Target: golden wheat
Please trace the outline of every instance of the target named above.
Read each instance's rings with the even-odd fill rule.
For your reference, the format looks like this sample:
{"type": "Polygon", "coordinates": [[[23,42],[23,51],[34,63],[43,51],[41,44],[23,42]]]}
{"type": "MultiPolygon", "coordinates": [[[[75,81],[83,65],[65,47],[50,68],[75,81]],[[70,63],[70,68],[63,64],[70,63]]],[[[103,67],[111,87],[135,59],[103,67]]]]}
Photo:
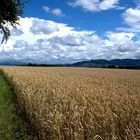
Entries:
{"type": "Polygon", "coordinates": [[[34,133],[37,133],[38,139],[43,140],[112,140],[136,140],[140,139],[140,71],[132,70],[115,70],[99,69],[77,68],[40,68],[18,67],[1,67],[5,73],[10,82],[14,87],[16,93],[17,99],[21,109],[25,114],[30,123],[34,128],[34,133]]]}

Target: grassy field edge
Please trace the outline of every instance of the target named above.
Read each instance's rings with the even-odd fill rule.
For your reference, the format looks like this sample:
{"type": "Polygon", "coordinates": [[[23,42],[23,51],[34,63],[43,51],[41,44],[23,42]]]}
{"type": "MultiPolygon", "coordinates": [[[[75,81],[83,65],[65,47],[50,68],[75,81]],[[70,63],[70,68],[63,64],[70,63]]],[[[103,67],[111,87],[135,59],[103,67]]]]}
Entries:
{"type": "Polygon", "coordinates": [[[2,70],[0,70],[0,136],[1,140],[31,140],[32,138],[29,126],[28,125],[23,119],[22,114],[16,101],[16,96],[13,90],[13,88],[7,79],[6,76],[2,70]]]}

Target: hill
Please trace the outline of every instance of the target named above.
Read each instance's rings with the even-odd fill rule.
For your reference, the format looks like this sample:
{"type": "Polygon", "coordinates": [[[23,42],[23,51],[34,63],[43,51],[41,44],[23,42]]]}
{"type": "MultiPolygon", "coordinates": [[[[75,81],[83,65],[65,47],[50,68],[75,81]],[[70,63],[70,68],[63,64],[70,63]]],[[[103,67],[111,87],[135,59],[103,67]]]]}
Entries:
{"type": "Polygon", "coordinates": [[[140,59],[116,59],[112,60],[98,59],[99,60],[95,60],[83,61],[72,64],[71,66],[78,67],[96,67],[101,68],[99,67],[103,68],[101,67],[106,68],[140,68],[140,59]]]}

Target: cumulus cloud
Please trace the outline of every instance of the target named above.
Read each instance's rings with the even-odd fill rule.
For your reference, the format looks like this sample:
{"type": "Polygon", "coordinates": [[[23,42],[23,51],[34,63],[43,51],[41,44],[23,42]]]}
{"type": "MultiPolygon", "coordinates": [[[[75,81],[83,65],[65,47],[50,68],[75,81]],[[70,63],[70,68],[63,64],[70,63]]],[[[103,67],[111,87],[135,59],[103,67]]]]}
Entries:
{"type": "Polygon", "coordinates": [[[62,9],[57,8],[55,9],[53,9],[52,12],[54,15],[59,16],[64,16],[64,15],[61,10],[62,9]]]}
{"type": "Polygon", "coordinates": [[[46,12],[52,14],[56,16],[61,17],[65,16],[60,8],[51,9],[51,8],[47,6],[43,6],[43,8],[45,11],[46,12]]]}
{"type": "Polygon", "coordinates": [[[95,31],[77,31],[76,29],[65,24],[59,23],[52,21],[45,20],[37,18],[20,18],[20,27],[16,27],[23,32],[20,36],[13,35],[8,41],[7,44],[2,44],[0,48],[0,61],[18,61],[24,63],[30,63],[28,62],[37,63],[71,63],[83,60],[92,59],[106,59],[127,58],[140,58],[139,53],[140,55],[140,43],[139,39],[133,39],[136,37],[136,33],[120,32],[106,32],[104,36],[105,37],[97,35],[95,31]]]}
{"type": "Polygon", "coordinates": [[[128,8],[122,15],[123,22],[126,23],[124,24],[128,26],[126,27],[120,27],[116,29],[118,30],[130,32],[140,32],[140,9],[136,8],[128,8]]]}
{"type": "Polygon", "coordinates": [[[31,25],[30,30],[33,34],[37,35],[35,34],[50,34],[59,30],[57,23],[51,21],[47,21],[43,20],[42,21],[39,19],[34,19],[32,22],[32,27],[31,25]]]}
{"type": "Polygon", "coordinates": [[[110,44],[108,45],[112,47],[109,49],[117,54],[112,55],[113,59],[114,58],[117,56],[119,57],[120,55],[120,58],[139,58],[137,54],[138,54],[139,51],[140,53],[140,50],[139,41],[134,41],[134,39],[133,39],[136,35],[135,33],[119,32],[107,32],[106,35],[108,37],[107,44],[110,44]]]}
{"type": "Polygon", "coordinates": [[[120,43],[121,44],[132,40],[135,35],[134,33],[118,32],[106,32],[106,35],[109,39],[110,40],[114,43],[120,43]]]}
{"type": "Polygon", "coordinates": [[[50,8],[47,6],[43,6],[43,8],[47,13],[50,12],[50,8]]]}
{"type": "Polygon", "coordinates": [[[24,48],[28,47],[28,43],[26,41],[22,40],[16,40],[14,44],[13,45],[13,49],[20,49],[20,50],[24,48]]]}
{"type": "Polygon", "coordinates": [[[125,7],[120,7],[119,4],[119,0],[101,0],[103,1],[97,0],[74,0],[68,4],[74,7],[82,7],[82,8],[87,11],[94,12],[99,11],[106,10],[114,8],[118,9],[122,9],[125,7]]]}
{"type": "Polygon", "coordinates": [[[16,36],[21,36],[23,33],[23,31],[19,29],[14,28],[14,29],[11,30],[11,35],[16,36]]]}
{"type": "Polygon", "coordinates": [[[130,8],[128,9],[127,9],[123,15],[124,19],[124,20],[126,23],[127,24],[130,26],[134,27],[135,28],[140,29],[140,9],[136,9],[130,8]]]}

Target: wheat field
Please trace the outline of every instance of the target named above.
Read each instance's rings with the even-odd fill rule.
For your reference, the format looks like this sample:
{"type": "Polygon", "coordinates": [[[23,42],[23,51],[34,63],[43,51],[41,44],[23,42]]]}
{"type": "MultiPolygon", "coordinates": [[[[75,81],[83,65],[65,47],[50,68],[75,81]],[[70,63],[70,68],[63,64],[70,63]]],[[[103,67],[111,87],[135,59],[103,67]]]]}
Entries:
{"type": "Polygon", "coordinates": [[[140,140],[140,71],[136,70],[124,70],[102,69],[76,68],[44,68],[38,67],[34,68],[30,67],[0,67],[4,72],[6,76],[10,83],[14,88],[19,105],[25,117],[34,130],[33,133],[38,136],[38,140],[140,140]]]}

